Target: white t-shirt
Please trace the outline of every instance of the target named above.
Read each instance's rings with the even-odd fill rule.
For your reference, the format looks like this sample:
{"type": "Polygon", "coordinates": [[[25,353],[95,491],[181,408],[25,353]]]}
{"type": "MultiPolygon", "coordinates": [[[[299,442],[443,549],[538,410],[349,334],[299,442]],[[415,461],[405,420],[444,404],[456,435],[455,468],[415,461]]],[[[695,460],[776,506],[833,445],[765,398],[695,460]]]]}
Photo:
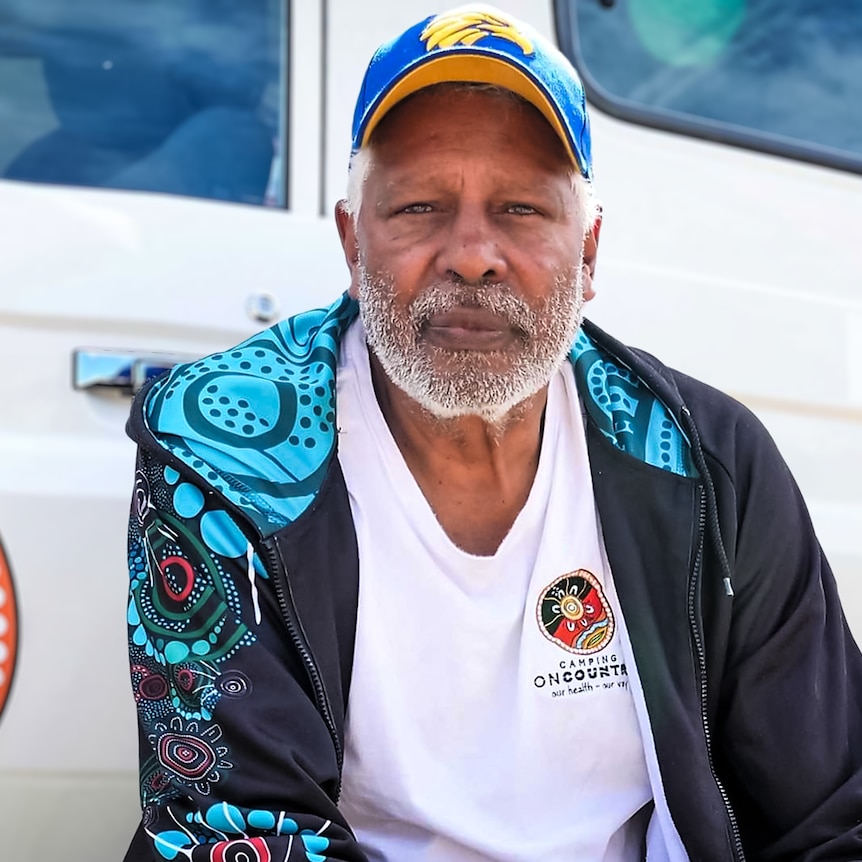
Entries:
{"type": "Polygon", "coordinates": [[[550,383],[539,466],[527,502],[494,556],[473,556],[454,545],[440,525],[398,450],[374,396],[362,324],[357,320],[343,340],[338,377],[339,457],[348,489],[358,539],[360,579],[356,643],[347,721],[341,809],[371,859],[389,862],[467,862],[539,859],[615,862],[643,859],[646,821],[652,794],[626,666],[624,627],[597,520],[582,418],[572,370],[567,362],[550,383]]]}

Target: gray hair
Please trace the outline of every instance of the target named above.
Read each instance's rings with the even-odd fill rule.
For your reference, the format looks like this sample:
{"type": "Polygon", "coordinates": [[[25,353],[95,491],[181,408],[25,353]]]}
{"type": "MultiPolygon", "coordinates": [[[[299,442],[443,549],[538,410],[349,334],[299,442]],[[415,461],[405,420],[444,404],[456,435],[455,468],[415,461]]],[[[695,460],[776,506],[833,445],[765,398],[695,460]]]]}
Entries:
{"type": "Polygon", "coordinates": [[[351,155],[348,170],[347,185],[345,207],[355,224],[358,219],[362,205],[364,187],[373,162],[372,144],[370,142],[351,155]]]}

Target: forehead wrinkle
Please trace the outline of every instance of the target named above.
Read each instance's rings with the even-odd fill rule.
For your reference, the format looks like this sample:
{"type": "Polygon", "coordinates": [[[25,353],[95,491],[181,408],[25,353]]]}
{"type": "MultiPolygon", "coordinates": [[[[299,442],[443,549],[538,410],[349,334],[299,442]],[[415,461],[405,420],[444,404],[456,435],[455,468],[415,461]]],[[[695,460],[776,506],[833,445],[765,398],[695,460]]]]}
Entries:
{"type": "Polygon", "coordinates": [[[399,158],[399,164],[387,164],[385,159],[375,159],[368,173],[368,179],[374,178],[385,193],[393,193],[405,186],[421,189],[440,189],[463,188],[471,174],[481,174],[484,183],[487,179],[500,196],[547,194],[560,198],[559,181],[563,181],[564,190],[571,191],[570,171],[558,171],[546,164],[534,163],[529,166],[532,179],[527,179],[488,159],[468,150],[470,156],[466,160],[440,153],[424,159],[416,157],[399,158]]]}

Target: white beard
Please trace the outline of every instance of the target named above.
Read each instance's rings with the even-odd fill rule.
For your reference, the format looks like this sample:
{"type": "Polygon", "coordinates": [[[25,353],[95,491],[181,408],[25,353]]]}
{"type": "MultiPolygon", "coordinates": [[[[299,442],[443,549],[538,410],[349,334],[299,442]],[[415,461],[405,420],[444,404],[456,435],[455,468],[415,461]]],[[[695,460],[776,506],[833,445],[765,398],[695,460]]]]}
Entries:
{"type": "Polygon", "coordinates": [[[580,326],[584,297],[580,262],[571,272],[559,273],[547,298],[533,308],[503,284],[468,285],[460,282],[437,282],[422,292],[406,307],[398,303],[393,276],[383,273],[372,276],[360,262],[359,296],[360,310],[368,344],[390,380],[429,413],[443,420],[474,415],[497,425],[516,407],[544,387],[565,360],[580,326]],[[517,347],[503,351],[447,350],[427,342],[423,335],[426,322],[433,316],[462,306],[485,309],[503,317],[518,334],[517,347]]]}

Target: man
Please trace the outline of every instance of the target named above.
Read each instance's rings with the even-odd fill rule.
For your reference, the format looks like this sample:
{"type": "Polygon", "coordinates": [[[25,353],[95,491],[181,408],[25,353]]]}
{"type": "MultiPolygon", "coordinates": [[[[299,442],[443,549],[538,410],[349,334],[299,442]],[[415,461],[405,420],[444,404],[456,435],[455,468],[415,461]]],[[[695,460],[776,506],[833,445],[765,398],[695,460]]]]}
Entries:
{"type": "Polygon", "coordinates": [[[589,130],[581,84],[570,65],[539,37],[495,10],[474,8],[430,17],[379,50],[370,63],[357,105],[348,197],[335,214],[351,276],[350,292],[330,308],[289,319],[231,350],[176,369],[139,396],[128,427],[141,452],[130,530],[132,679],[140,716],[143,819],[128,860],[601,860],[862,859],[862,660],[843,621],[834,583],[797,490],[767,433],[741,405],[580,321],[583,303],[591,298],[601,219],[593,197],[589,130]]]}

